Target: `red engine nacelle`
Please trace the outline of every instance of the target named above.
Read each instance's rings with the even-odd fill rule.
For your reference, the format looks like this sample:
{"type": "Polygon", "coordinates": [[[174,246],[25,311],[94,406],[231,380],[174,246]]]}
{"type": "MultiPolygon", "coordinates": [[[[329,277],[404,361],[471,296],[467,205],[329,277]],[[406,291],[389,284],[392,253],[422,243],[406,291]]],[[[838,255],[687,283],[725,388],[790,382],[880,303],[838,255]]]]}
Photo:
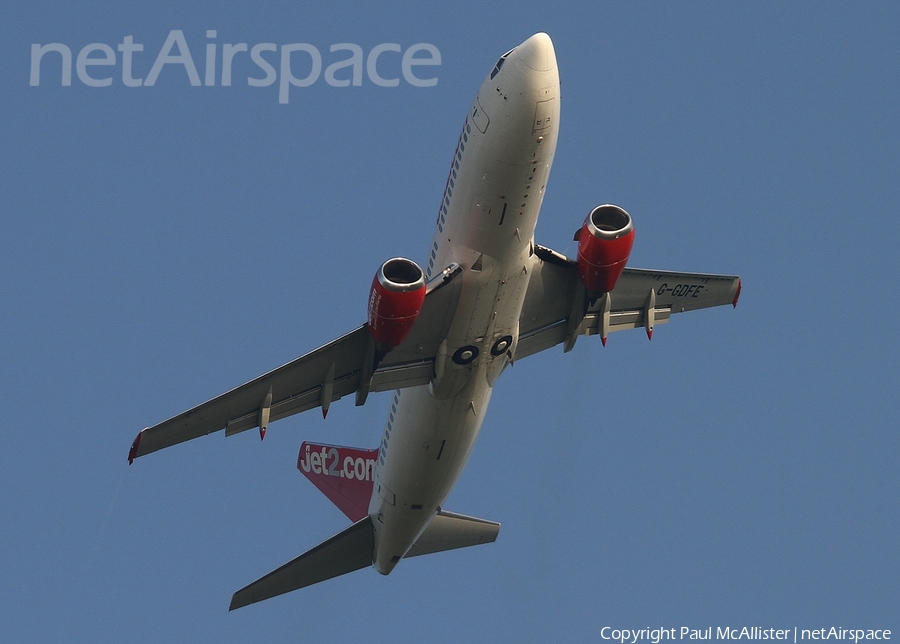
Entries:
{"type": "Polygon", "coordinates": [[[578,243],[578,255],[577,262],[580,280],[588,290],[602,293],[612,291],[626,264],[632,248],[634,237],[634,228],[631,216],[623,209],[614,205],[607,204],[595,207],[590,213],[576,236],[578,243]]]}
{"type": "Polygon", "coordinates": [[[368,303],[368,325],[371,336],[379,343],[389,349],[399,346],[407,336],[422,307],[426,292],[424,274],[421,268],[411,260],[403,258],[394,258],[387,261],[380,267],[373,280],[368,303]]]}

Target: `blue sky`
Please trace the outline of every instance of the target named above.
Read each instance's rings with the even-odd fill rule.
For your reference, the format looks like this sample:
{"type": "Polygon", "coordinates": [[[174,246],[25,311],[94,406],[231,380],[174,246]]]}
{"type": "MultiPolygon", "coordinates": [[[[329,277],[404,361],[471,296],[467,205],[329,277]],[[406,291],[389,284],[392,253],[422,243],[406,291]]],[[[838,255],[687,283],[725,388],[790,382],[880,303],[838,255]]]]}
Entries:
{"type": "MultiPolygon", "coordinates": [[[[602,627],[900,628],[898,341],[900,110],[898,80],[900,9],[893,3],[627,3],[555,8],[545,3],[395,3],[389,7],[277,2],[85,4],[39,1],[0,8],[0,142],[0,404],[5,426],[0,442],[0,639],[7,641],[501,641],[598,640],[602,627]],[[262,444],[252,432],[225,440],[221,433],[125,464],[136,432],[281,364],[362,323],[369,282],[381,261],[400,254],[424,262],[456,137],[475,91],[499,55],[539,30],[554,38],[562,85],[561,132],[536,241],[573,255],[572,235],[592,205],[617,202],[634,216],[637,232],[631,266],[740,274],[745,285],[739,307],[681,315],[647,339],[641,331],[580,340],[572,354],[550,351],[519,362],[499,381],[479,442],[446,508],[502,522],[496,544],[407,561],[386,578],[369,569],[231,613],[227,609],[232,592],[345,527],[347,519],[294,468],[302,440],[374,447],[382,430],[388,395],[374,395],[362,409],[343,399],[324,420],[314,412],[275,423],[262,444]],[[144,78],[172,29],[182,31],[202,78],[205,43],[312,43],[332,63],[331,44],[432,44],[442,53],[434,87],[331,87],[322,79],[278,102],[278,84],[251,88],[244,79],[262,72],[236,57],[233,86],[193,87],[181,66],[167,65],[153,87],[124,87],[117,45],[129,34],[146,48],[134,57],[134,76],[144,78]],[[62,86],[57,53],[46,54],[39,87],[29,86],[31,44],[64,43],[76,54],[88,43],[105,43],[118,53],[116,67],[88,66],[94,78],[113,77],[110,87],[62,86]]],[[[397,53],[382,74],[400,76],[397,53]]]]}

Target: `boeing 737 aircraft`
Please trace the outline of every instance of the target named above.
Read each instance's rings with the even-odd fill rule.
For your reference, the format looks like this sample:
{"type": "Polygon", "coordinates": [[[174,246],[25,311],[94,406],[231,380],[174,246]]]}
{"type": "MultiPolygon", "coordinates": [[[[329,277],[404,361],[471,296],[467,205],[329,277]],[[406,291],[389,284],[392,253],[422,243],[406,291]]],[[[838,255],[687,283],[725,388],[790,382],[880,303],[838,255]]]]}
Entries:
{"type": "Polygon", "coordinates": [[[425,268],[404,257],[389,259],[377,271],[369,293],[367,323],[336,340],[190,410],[140,432],[130,448],[129,461],[162,448],[224,429],[227,437],[256,427],[263,438],[270,422],[319,406],[325,416],[333,401],[354,393],[357,406],[365,403],[370,392],[394,390],[380,446],[367,450],[303,443],[297,467],[353,521],[348,528],[234,594],[231,610],[371,565],[386,576],[403,558],[495,541],[500,524],[450,512],[441,507],[467,461],[486,414],[496,380],[510,363],[561,344],[568,353],[581,335],[599,335],[605,346],[609,332],[643,327],[648,336],[674,313],[738,302],[741,285],[739,277],[626,268],[635,232],[631,216],[617,205],[602,205],[592,209],[575,235],[579,247],[574,260],[534,242],[533,236],[556,147],[560,112],[559,76],[551,38],[540,32],[499,58],[481,85],[470,108],[455,151],[425,268]]]}

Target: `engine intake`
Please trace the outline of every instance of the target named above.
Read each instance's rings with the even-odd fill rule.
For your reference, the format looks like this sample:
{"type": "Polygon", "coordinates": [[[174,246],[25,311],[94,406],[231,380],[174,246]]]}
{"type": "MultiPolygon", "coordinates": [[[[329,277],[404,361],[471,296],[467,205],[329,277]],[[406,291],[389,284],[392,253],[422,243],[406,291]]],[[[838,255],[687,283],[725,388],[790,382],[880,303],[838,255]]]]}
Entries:
{"type": "Polygon", "coordinates": [[[578,241],[578,255],[577,262],[580,280],[589,291],[603,293],[612,291],[626,264],[633,246],[634,234],[634,226],[631,216],[623,209],[615,205],[607,204],[595,207],[589,214],[576,237],[578,241]]]}
{"type": "Polygon", "coordinates": [[[422,307],[426,292],[424,274],[421,268],[411,260],[403,258],[393,258],[386,261],[378,270],[373,280],[368,301],[368,325],[371,336],[386,349],[391,349],[400,345],[408,334],[422,307]]]}

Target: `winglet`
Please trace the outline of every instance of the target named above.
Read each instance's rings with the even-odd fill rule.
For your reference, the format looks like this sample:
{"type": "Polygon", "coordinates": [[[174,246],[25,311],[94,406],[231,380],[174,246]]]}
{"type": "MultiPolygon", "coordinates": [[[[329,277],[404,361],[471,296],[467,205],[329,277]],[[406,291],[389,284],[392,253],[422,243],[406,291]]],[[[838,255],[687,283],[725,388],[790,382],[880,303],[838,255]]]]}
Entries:
{"type": "Polygon", "coordinates": [[[742,283],[740,278],[738,278],[736,292],[732,303],[734,308],[736,308],[741,293],[742,283]]]}

